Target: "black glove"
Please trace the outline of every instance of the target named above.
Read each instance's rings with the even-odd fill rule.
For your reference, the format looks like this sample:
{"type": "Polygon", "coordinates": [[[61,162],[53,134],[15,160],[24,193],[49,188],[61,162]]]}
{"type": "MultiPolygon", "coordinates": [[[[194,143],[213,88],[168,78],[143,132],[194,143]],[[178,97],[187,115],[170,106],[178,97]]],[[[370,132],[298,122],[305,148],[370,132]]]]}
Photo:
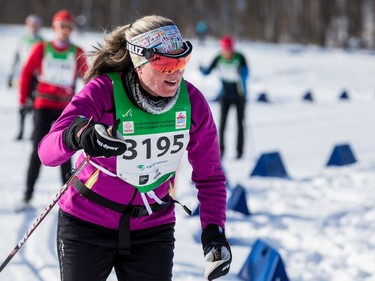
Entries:
{"type": "Polygon", "coordinates": [[[32,112],[33,108],[33,106],[31,102],[27,102],[26,104],[20,106],[19,111],[19,112],[22,116],[26,116],[29,112],[32,112]]]}
{"type": "Polygon", "coordinates": [[[28,109],[27,106],[23,105],[21,105],[19,109],[19,111],[20,115],[24,116],[28,113],[28,109]]]}
{"type": "Polygon", "coordinates": [[[212,280],[220,277],[226,275],[229,271],[232,258],[231,250],[229,244],[226,239],[224,231],[219,225],[210,224],[203,230],[201,238],[203,248],[204,252],[204,256],[207,263],[205,271],[205,278],[208,280],[212,280]]]}
{"type": "Polygon", "coordinates": [[[70,149],[75,150],[83,149],[86,153],[92,157],[98,157],[102,156],[107,157],[117,156],[123,154],[127,148],[126,144],[122,136],[117,130],[119,119],[112,128],[105,124],[92,122],[84,117],[77,117],[68,128],[64,131],[63,138],[64,142],[70,149]]]}

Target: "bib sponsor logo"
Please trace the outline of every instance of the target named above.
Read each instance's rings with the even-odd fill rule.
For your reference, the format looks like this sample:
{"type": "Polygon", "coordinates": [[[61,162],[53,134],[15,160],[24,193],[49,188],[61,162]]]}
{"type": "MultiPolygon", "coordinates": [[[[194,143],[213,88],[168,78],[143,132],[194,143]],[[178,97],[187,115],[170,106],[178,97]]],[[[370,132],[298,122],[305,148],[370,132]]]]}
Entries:
{"type": "Polygon", "coordinates": [[[155,175],[153,179],[155,180],[159,178],[161,175],[161,173],[158,168],[155,172],[155,175]]]}
{"type": "Polygon", "coordinates": [[[137,165],[138,170],[142,171],[143,170],[145,169],[145,165],[141,164],[139,165],[137,165]]]}
{"type": "Polygon", "coordinates": [[[132,108],[128,110],[128,112],[127,110],[125,114],[123,114],[123,117],[126,118],[131,118],[132,116],[132,108]]]}
{"type": "Polygon", "coordinates": [[[126,134],[133,134],[134,132],[134,122],[132,121],[127,121],[123,122],[123,133],[126,134]]]}
{"type": "Polygon", "coordinates": [[[186,111],[179,111],[181,112],[176,112],[176,129],[185,129],[186,127],[186,111]]]}
{"type": "Polygon", "coordinates": [[[148,182],[149,178],[149,175],[140,175],[139,178],[139,185],[144,185],[148,182]]]}

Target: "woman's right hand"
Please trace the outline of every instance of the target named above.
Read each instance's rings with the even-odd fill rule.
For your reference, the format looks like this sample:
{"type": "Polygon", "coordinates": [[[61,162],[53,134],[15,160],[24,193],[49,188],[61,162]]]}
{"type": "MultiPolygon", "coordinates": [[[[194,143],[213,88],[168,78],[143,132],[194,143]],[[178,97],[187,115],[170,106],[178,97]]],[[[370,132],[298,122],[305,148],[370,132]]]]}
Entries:
{"type": "Polygon", "coordinates": [[[66,145],[73,150],[83,149],[86,153],[92,157],[109,157],[121,155],[126,151],[127,147],[124,139],[117,129],[119,123],[117,120],[113,128],[103,123],[96,123],[81,116],[76,118],[64,133],[63,139],[66,145]]]}

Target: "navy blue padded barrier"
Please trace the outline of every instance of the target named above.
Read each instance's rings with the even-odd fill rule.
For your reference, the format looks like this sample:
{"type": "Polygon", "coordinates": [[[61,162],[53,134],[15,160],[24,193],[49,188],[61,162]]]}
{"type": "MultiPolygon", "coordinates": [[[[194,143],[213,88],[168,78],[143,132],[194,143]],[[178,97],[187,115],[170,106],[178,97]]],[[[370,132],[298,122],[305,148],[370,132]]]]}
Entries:
{"type": "Polygon", "coordinates": [[[233,210],[234,211],[239,212],[247,216],[251,214],[248,207],[247,202],[246,195],[246,191],[243,186],[242,186],[238,184],[232,192],[230,197],[228,200],[227,205],[227,209],[233,210]]]}
{"type": "Polygon", "coordinates": [[[260,156],[257,162],[255,167],[252,172],[250,176],[274,177],[288,178],[290,178],[289,177],[284,166],[282,159],[279,152],[273,152],[269,153],[265,153],[260,156]]]}
{"type": "Polygon", "coordinates": [[[284,264],[281,257],[277,251],[269,245],[262,240],[258,239],[254,244],[251,252],[240,271],[238,275],[239,278],[246,281],[289,281],[284,264]]]}
{"type": "Polygon", "coordinates": [[[340,144],[342,145],[337,145],[335,146],[331,155],[328,161],[327,166],[340,166],[353,164],[357,162],[355,157],[349,144],[340,144]]]}

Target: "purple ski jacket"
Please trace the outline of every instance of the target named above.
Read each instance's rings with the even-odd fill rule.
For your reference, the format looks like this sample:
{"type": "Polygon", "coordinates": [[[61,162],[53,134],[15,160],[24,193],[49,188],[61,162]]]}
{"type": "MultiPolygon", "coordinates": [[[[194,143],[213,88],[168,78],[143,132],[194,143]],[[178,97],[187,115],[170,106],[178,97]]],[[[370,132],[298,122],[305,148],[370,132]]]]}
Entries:
{"type": "MultiPolygon", "coordinates": [[[[185,80],[191,104],[191,116],[190,139],[187,149],[189,162],[192,167],[192,180],[195,184],[200,207],[200,216],[202,229],[209,224],[216,224],[225,227],[226,194],[225,177],[222,170],[218,144],[217,131],[209,106],[202,93],[190,83],[185,80]]],[[[40,143],[38,153],[42,163],[47,166],[57,166],[67,161],[76,153],[65,145],[63,139],[63,133],[77,116],[92,117],[93,122],[101,122],[113,127],[114,119],[114,98],[112,82],[107,75],[102,75],[93,79],[75,96],[48,133],[40,143]]],[[[71,185],[60,199],[58,204],[63,211],[85,221],[112,229],[118,229],[121,213],[108,209],[93,202],[80,195],[71,185]]],[[[119,178],[111,176],[99,171],[98,178],[91,190],[110,200],[127,206],[133,197],[134,189],[131,185],[119,178]]],[[[136,230],[148,228],[164,224],[175,222],[174,203],[167,207],[144,217],[130,219],[130,230],[136,230]]],[[[111,172],[116,174],[116,157],[108,158],[92,158],[92,161],[111,172]]],[[[158,197],[162,198],[168,194],[171,182],[174,185],[174,177],[153,190],[158,197]]],[[[89,163],[79,175],[80,182],[86,182],[97,169],[89,163]]],[[[138,191],[132,205],[144,205],[139,192],[138,191]]],[[[80,164],[85,158],[82,152],[77,158],[76,167],[80,164]]],[[[156,203],[153,199],[147,198],[150,204],[156,203]]]]}

